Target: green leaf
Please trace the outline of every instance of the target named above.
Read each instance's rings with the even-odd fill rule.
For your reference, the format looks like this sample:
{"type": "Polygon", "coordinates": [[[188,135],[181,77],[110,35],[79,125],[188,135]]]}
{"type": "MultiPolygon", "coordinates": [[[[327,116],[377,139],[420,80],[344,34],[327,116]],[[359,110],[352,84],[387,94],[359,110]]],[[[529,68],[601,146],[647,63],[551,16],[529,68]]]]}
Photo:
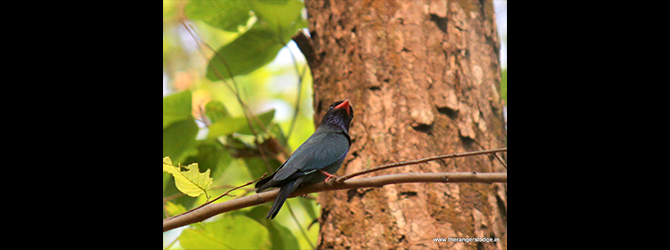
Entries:
{"type": "Polygon", "coordinates": [[[276,170],[282,163],[274,159],[267,159],[268,163],[273,171],[269,171],[263,160],[259,157],[247,157],[243,158],[248,170],[251,177],[253,178],[257,178],[263,175],[264,173],[269,172],[268,174],[270,174],[276,170]]]}
{"type": "Polygon", "coordinates": [[[222,102],[217,100],[215,100],[207,103],[205,107],[205,114],[212,124],[220,120],[231,116],[230,115],[229,113],[222,102]]]}
{"type": "Polygon", "coordinates": [[[275,123],[276,124],[272,124],[271,128],[269,128],[269,130],[271,134],[272,137],[276,139],[279,144],[280,145],[285,147],[288,143],[287,139],[283,131],[279,125],[275,123]]]}
{"type": "Polygon", "coordinates": [[[186,15],[193,20],[201,20],[210,25],[228,31],[236,32],[247,25],[249,18],[253,15],[258,19],[255,25],[261,25],[265,26],[282,38],[284,45],[299,29],[307,27],[307,22],[302,17],[303,2],[298,0],[247,0],[243,1],[237,0],[223,0],[221,1],[191,1],[186,5],[184,10],[186,15]]]}
{"type": "Polygon", "coordinates": [[[230,0],[226,1],[205,1],[199,0],[197,1],[191,1],[185,6],[184,11],[186,15],[193,20],[201,20],[210,25],[228,31],[237,32],[239,26],[245,26],[250,17],[250,10],[252,5],[251,1],[230,0]]]}
{"type": "Polygon", "coordinates": [[[217,137],[229,135],[242,129],[243,128],[248,126],[245,117],[227,117],[229,118],[219,120],[208,127],[209,130],[207,138],[210,139],[217,138],[217,137]]]}
{"type": "Polygon", "coordinates": [[[163,157],[169,156],[176,161],[181,162],[184,157],[192,153],[196,153],[195,148],[196,138],[199,128],[193,119],[188,120],[184,120],[172,123],[167,127],[163,129],[163,157]]]}
{"type": "Polygon", "coordinates": [[[317,218],[318,218],[315,211],[316,210],[314,205],[315,203],[313,200],[301,198],[299,199],[297,199],[302,206],[304,210],[308,213],[309,217],[310,222],[311,221],[317,218]]]}
{"type": "Polygon", "coordinates": [[[232,157],[237,158],[249,157],[257,155],[257,150],[253,140],[253,136],[244,136],[237,134],[232,134],[221,139],[225,147],[231,155],[232,157]],[[241,137],[250,137],[251,140],[247,140],[241,137]]]}
{"type": "Polygon", "coordinates": [[[185,159],[183,164],[198,163],[201,171],[207,170],[211,170],[211,177],[218,180],[219,178],[230,164],[232,158],[230,154],[221,143],[215,140],[201,140],[196,142],[196,146],[198,153],[185,159]]]}
{"type": "Polygon", "coordinates": [[[245,215],[263,225],[268,229],[270,236],[270,240],[272,243],[272,249],[299,249],[300,247],[296,238],[291,231],[287,228],[276,222],[276,220],[268,220],[265,218],[270,209],[269,203],[256,207],[249,211],[243,212],[245,215]]]}
{"type": "Polygon", "coordinates": [[[192,197],[196,197],[210,189],[213,180],[210,176],[210,171],[209,169],[203,173],[199,172],[198,164],[196,162],[185,167],[174,166],[168,156],[163,159],[163,171],[171,174],[175,179],[175,183],[178,189],[183,193],[192,197]],[[188,171],[181,171],[180,168],[186,168],[188,171]]]}
{"type": "Polygon", "coordinates": [[[242,27],[247,27],[248,19],[253,15],[257,19],[249,29],[232,42],[218,49],[214,57],[210,60],[206,76],[209,80],[216,81],[222,77],[226,79],[238,75],[245,75],[267,64],[275,58],[279,50],[289,42],[291,38],[299,29],[307,27],[307,22],[302,16],[303,2],[298,0],[274,0],[262,1],[258,0],[250,1],[226,0],[224,1],[190,1],[185,8],[186,15],[193,20],[201,20],[210,25],[229,31],[238,31],[242,27]]]}
{"type": "MultiPolygon", "coordinates": [[[[218,120],[214,123],[209,126],[209,132],[207,138],[211,139],[229,135],[236,132],[242,134],[253,134],[249,128],[247,121],[245,117],[226,117],[228,118],[218,120]]],[[[258,120],[269,130],[271,129],[270,125],[272,120],[274,116],[275,111],[273,108],[272,110],[265,112],[261,114],[257,115],[258,120]]],[[[253,127],[257,133],[263,132],[263,129],[257,124],[255,119],[252,119],[253,127]]]]}
{"type": "Polygon", "coordinates": [[[184,206],[180,204],[176,204],[170,201],[169,200],[166,204],[165,208],[170,215],[172,216],[180,214],[186,212],[187,210],[184,206]]]}
{"type": "Polygon", "coordinates": [[[219,219],[211,222],[205,222],[202,227],[184,229],[179,238],[180,245],[186,249],[271,249],[273,247],[268,239],[268,229],[254,220],[246,216],[226,214],[219,219]]]}
{"type": "MultiPolygon", "coordinates": [[[[264,127],[270,130],[270,126],[269,126],[273,118],[275,113],[275,109],[272,109],[268,111],[261,114],[257,114],[256,116],[261,123],[262,123],[264,127]]],[[[245,121],[245,126],[241,129],[235,132],[237,132],[243,134],[253,134],[249,128],[247,123],[245,121]]],[[[259,133],[264,131],[263,130],[257,123],[256,120],[252,118],[252,123],[255,130],[255,131],[259,133]]]]}
{"type": "Polygon", "coordinates": [[[307,22],[302,17],[301,11],[304,7],[303,2],[298,0],[289,0],[283,1],[269,0],[267,1],[253,1],[253,10],[260,22],[265,24],[282,37],[284,44],[288,42],[290,39],[299,29],[307,27],[307,22]]]}
{"type": "Polygon", "coordinates": [[[214,81],[221,80],[215,71],[225,79],[231,78],[230,71],[233,76],[247,74],[267,64],[273,60],[285,44],[277,35],[275,32],[265,28],[259,28],[255,25],[249,30],[230,43],[218,49],[214,57],[210,60],[206,76],[209,80],[214,81]],[[225,66],[224,61],[229,66],[230,70],[225,66]]]}
{"type": "Polygon", "coordinates": [[[186,90],[181,92],[170,95],[163,98],[163,129],[174,122],[183,120],[192,119],[191,108],[192,110],[192,95],[190,91],[186,90]]]}
{"type": "Polygon", "coordinates": [[[186,90],[181,92],[170,95],[163,98],[163,157],[168,156],[177,161],[181,161],[185,155],[194,151],[195,139],[198,132],[198,128],[193,117],[191,112],[192,106],[192,95],[190,91],[186,90]]]}
{"type": "Polygon", "coordinates": [[[184,153],[194,149],[196,134],[197,136],[198,128],[194,120],[183,120],[170,124],[167,128],[163,129],[163,157],[170,156],[176,160],[178,160],[184,153]]]}

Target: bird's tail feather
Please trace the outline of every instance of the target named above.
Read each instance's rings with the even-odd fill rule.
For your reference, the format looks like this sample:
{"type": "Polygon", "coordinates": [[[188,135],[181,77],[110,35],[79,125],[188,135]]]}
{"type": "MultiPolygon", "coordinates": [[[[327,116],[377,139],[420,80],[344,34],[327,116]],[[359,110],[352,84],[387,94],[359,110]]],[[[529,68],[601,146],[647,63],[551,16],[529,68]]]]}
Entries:
{"type": "Polygon", "coordinates": [[[289,182],[282,185],[275,201],[266,218],[267,219],[273,219],[277,214],[288,197],[302,182],[304,178],[298,178],[294,180],[289,182]]]}

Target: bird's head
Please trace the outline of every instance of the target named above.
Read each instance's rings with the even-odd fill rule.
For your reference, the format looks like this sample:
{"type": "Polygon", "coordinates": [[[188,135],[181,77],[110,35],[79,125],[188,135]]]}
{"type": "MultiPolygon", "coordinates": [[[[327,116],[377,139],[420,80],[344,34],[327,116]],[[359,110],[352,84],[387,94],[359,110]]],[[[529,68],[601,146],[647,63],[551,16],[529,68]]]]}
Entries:
{"type": "Polygon", "coordinates": [[[349,127],[354,115],[353,109],[348,99],[342,101],[338,101],[331,104],[327,112],[324,116],[320,124],[320,126],[326,125],[341,128],[348,132],[349,127]]]}

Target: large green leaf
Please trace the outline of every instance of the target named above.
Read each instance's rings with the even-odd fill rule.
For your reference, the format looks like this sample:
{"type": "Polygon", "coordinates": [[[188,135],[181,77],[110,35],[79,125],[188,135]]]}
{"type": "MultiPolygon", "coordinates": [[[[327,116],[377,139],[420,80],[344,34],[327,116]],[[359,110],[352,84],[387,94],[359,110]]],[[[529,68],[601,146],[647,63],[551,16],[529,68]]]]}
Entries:
{"type": "MultiPolygon", "coordinates": [[[[208,24],[221,29],[235,32],[239,30],[241,26],[246,26],[249,18],[253,15],[257,18],[256,25],[261,25],[266,26],[283,38],[292,36],[299,29],[307,27],[307,22],[302,17],[301,12],[304,7],[303,2],[298,0],[230,0],[208,1],[197,0],[188,2],[185,8],[185,13],[190,19],[197,20],[201,20],[208,24]]],[[[282,39],[285,43],[289,41],[285,39],[282,39]]]]}
{"type": "Polygon", "coordinates": [[[163,98],[163,130],[172,123],[178,121],[192,119],[191,109],[192,95],[190,91],[186,90],[181,92],[170,95],[163,98]]]}
{"type": "Polygon", "coordinates": [[[271,62],[285,44],[276,33],[266,28],[261,28],[255,26],[230,43],[220,48],[212,59],[210,60],[206,76],[210,80],[215,81],[220,79],[219,75],[224,78],[230,78],[232,72],[232,75],[245,75],[271,62]]]}
{"type": "Polygon", "coordinates": [[[214,57],[210,60],[206,76],[209,80],[216,81],[222,78],[226,79],[236,75],[245,75],[265,65],[273,60],[281,48],[287,44],[291,38],[299,29],[307,27],[307,22],[302,16],[303,2],[298,0],[251,0],[247,1],[231,0],[223,0],[221,1],[191,1],[185,8],[185,12],[188,17],[195,20],[201,20],[213,26],[229,31],[238,31],[240,26],[246,26],[249,18],[253,15],[257,18],[252,27],[232,42],[218,49],[214,57]]]}
{"type": "Polygon", "coordinates": [[[184,157],[189,154],[195,152],[195,141],[198,131],[198,127],[194,120],[184,120],[172,123],[167,128],[163,129],[163,157],[169,156],[176,162],[182,162],[184,157]]]}
{"type": "Polygon", "coordinates": [[[225,136],[233,133],[247,126],[246,118],[242,117],[227,117],[229,118],[219,120],[208,127],[209,130],[207,138],[209,139],[213,139],[221,136],[225,136]]]}
{"type": "Polygon", "coordinates": [[[298,0],[289,0],[283,1],[268,0],[264,1],[253,1],[253,11],[257,17],[263,24],[267,24],[270,28],[272,30],[281,37],[285,45],[290,39],[299,29],[307,27],[307,22],[302,17],[301,11],[304,7],[303,2],[298,0]]]}
{"type": "MultiPolygon", "coordinates": [[[[225,136],[236,132],[243,134],[253,134],[250,129],[248,125],[247,121],[245,117],[228,117],[224,119],[217,119],[217,121],[210,125],[209,128],[208,139],[216,138],[221,136],[225,136]]],[[[257,115],[258,120],[262,123],[265,128],[270,129],[270,124],[274,116],[275,110],[273,109],[264,113],[257,115]]],[[[255,119],[252,120],[253,127],[258,134],[264,130],[256,123],[255,119]]]]}
{"type": "Polygon", "coordinates": [[[225,214],[221,218],[211,222],[204,222],[202,226],[198,226],[194,228],[185,228],[179,238],[180,245],[186,249],[268,249],[272,248],[271,242],[268,238],[268,229],[254,220],[246,216],[225,214]]]}
{"type": "Polygon", "coordinates": [[[252,1],[231,0],[225,1],[209,1],[198,0],[194,1],[191,1],[185,6],[184,11],[189,18],[195,20],[201,20],[210,25],[223,29],[223,30],[237,32],[239,26],[245,26],[250,16],[250,10],[252,6],[252,1]]]}

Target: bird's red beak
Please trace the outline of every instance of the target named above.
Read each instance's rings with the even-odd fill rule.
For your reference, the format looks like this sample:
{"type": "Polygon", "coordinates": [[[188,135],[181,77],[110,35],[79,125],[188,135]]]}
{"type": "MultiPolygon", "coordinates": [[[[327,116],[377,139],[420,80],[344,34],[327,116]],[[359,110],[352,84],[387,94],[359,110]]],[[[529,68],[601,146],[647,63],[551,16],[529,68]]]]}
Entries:
{"type": "Polygon", "coordinates": [[[349,105],[350,107],[349,99],[346,99],[345,101],[338,105],[333,108],[335,109],[344,108],[346,112],[350,115],[351,115],[350,112],[349,105]]]}

